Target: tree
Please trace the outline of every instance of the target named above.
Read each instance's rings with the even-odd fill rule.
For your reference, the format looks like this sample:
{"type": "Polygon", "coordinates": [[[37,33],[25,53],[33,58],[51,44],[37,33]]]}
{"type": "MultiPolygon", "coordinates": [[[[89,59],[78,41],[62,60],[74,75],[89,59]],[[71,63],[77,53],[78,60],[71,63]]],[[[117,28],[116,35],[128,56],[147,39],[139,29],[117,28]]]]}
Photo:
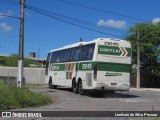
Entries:
{"type": "Polygon", "coordinates": [[[132,62],[133,64],[137,64],[137,36],[136,34],[139,29],[140,37],[140,54],[141,68],[141,72],[147,74],[152,82],[155,80],[159,79],[160,75],[160,24],[146,23],[137,23],[134,27],[133,27],[129,29],[130,36],[129,34],[125,39],[130,41],[132,45],[132,62]]]}

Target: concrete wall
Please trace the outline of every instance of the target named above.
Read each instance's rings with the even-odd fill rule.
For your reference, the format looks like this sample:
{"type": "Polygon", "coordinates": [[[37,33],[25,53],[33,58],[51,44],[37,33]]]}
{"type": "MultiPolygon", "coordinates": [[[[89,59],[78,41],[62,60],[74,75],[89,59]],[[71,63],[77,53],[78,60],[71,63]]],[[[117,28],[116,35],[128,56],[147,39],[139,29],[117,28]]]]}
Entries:
{"type": "MultiPolygon", "coordinates": [[[[35,84],[44,84],[45,69],[43,68],[24,68],[24,75],[25,81],[26,83],[35,84]]],[[[0,67],[0,77],[17,77],[18,73],[18,68],[16,67],[0,67]]]]}

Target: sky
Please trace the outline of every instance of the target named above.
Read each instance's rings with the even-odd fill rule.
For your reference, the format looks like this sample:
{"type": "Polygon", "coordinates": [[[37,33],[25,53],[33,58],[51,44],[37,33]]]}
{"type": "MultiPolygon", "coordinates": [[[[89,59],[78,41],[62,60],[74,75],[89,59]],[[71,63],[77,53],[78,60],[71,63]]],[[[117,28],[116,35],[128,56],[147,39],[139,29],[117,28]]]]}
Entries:
{"type": "MultiPolygon", "coordinates": [[[[79,42],[81,37],[85,42],[98,38],[109,38],[124,39],[127,34],[127,30],[132,27],[137,23],[148,21],[153,22],[160,22],[160,13],[159,15],[160,7],[160,0],[27,0],[26,2],[24,28],[24,53],[25,57],[29,57],[29,52],[35,52],[38,54],[39,50],[39,58],[46,58],[47,54],[50,50],[60,48],[67,45],[79,42]],[[41,9],[47,11],[43,15],[34,11],[32,7],[41,9]],[[137,19],[133,19],[129,17],[139,18],[137,19]]],[[[0,15],[0,54],[18,54],[19,43],[20,20],[15,18],[5,17],[0,15]]],[[[20,17],[20,9],[19,0],[0,0],[0,14],[3,14],[16,17],[20,17]]]]}

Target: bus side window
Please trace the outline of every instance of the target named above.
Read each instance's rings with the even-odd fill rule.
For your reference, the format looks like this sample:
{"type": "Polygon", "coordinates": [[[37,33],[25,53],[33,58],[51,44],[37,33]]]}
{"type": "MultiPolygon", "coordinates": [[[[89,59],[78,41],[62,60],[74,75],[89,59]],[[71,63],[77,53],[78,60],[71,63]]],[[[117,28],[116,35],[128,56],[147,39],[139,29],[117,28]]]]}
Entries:
{"type": "Polygon", "coordinates": [[[61,62],[65,62],[65,50],[62,50],[61,53],[61,62]]]}
{"type": "Polygon", "coordinates": [[[83,46],[81,47],[80,56],[80,60],[87,60],[87,46],[83,46]]]}
{"type": "Polygon", "coordinates": [[[81,45],[80,47],[79,51],[80,49],[79,54],[79,60],[82,61],[83,59],[82,60],[83,56],[83,47],[81,45]]]}
{"type": "Polygon", "coordinates": [[[65,59],[64,57],[66,63],[68,60],[67,59],[68,55],[67,57],[68,53],[68,50],[65,50],[65,59]]]}
{"type": "Polygon", "coordinates": [[[83,60],[88,60],[88,46],[84,46],[84,49],[83,60]]]}
{"type": "Polygon", "coordinates": [[[71,51],[69,60],[72,61],[74,61],[74,55],[75,51],[73,47],[71,50],[71,51]]]}
{"type": "Polygon", "coordinates": [[[61,51],[58,51],[56,55],[57,55],[56,58],[56,63],[61,62],[61,51]]]}
{"type": "Polygon", "coordinates": [[[70,56],[70,49],[67,49],[65,53],[65,56],[66,62],[69,62],[70,56]]]}
{"type": "Polygon", "coordinates": [[[88,52],[88,59],[91,60],[93,58],[94,46],[90,46],[92,47],[89,47],[88,52]]]}
{"type": "Polygon", "coordinates": [[[57,52],[54,52],[53,61],[53,63],[56,63],[57,59],[57,52]]]}
{"type": "Polygon", "coordinates": [[[75,48],[74,61],[78,61],[79,60],[80,48],[81,47],[77,47],[75,48]]]}

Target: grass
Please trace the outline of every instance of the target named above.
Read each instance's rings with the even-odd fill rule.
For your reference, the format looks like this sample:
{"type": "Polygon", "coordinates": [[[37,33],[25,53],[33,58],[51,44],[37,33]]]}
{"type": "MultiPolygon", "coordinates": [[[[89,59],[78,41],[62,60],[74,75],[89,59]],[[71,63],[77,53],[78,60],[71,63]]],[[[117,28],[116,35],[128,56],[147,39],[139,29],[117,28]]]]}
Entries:
{"type": "Polygon", "coordinates": [[[53,102],[52,99],[47,96],[42,94],[43,93],[36,93],[31,91],[27,88],[18,88],[15,86],[10,86],[1,81],[0,82],[0,110],[6,110],[19,108],[34,107],[40,106],[43,105],[49,104],[53,102]]]}
{"type": "Polygon", "coordinates": [[[160,120],[160,117],[147,117],[149,118],[146,117],[142,120],[160,120]]]}
{"type": "Polygon", "coordinates": [[[44,86],[46,84],[36,84],[32,83],[34,84],[30,83],[26,83],[26,86],[44,86]]]}

